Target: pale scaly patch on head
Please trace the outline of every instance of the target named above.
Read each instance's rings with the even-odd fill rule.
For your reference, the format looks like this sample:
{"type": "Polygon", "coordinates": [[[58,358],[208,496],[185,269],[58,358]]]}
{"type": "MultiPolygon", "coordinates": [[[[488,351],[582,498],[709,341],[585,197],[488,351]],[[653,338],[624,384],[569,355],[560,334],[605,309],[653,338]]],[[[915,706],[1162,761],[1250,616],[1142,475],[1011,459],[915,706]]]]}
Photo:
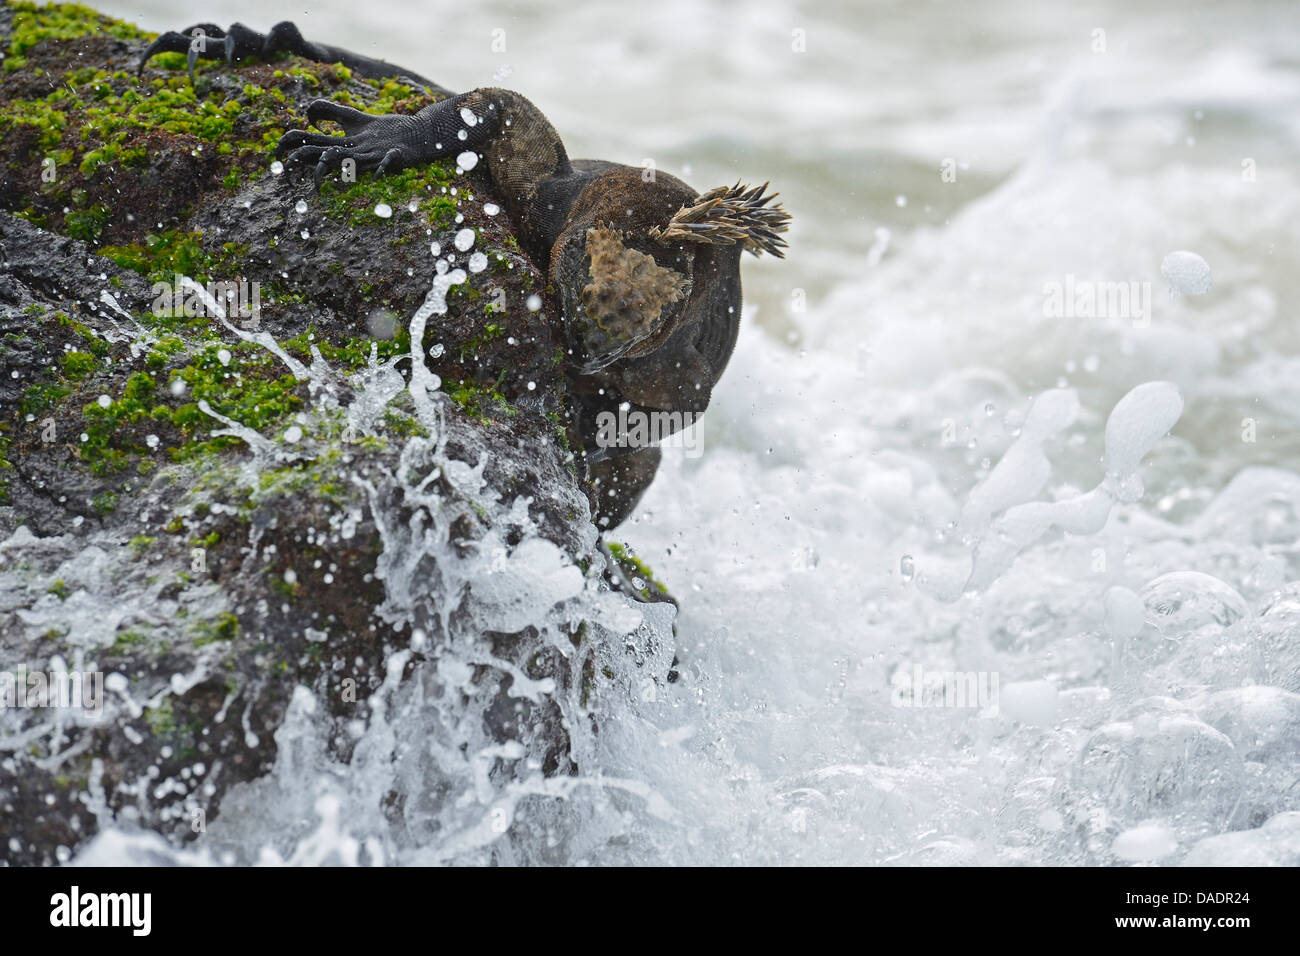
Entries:
{"type": "Polygon", "coordinates": [[[624,246],[619,233],[601,224],[586,231],[586,251],[591,261],[591,282],[582,289],[581,301],[588,316],[616,341],[636,341],[651,333],[664,307],[681,299],[688,288],[688,280],[679,271],[659,266],[653,257],[624,246]]]}
{"type": "Polygon", "coordinates": [[[664,228],[654,227],[649,232],[650,237],[662,242],[680,240],[719,244],[742,243],[746,250],[757,257],[764,251],[782,259],[787,242],[779,235],[787,230],[791,217],[780,204],[769,204],[778,194],[764,195],[769,183],[754,187],[744,186],[738,181],[733,187],[717,187],[702,195],[689,205],[683,205],[664,228]]]}

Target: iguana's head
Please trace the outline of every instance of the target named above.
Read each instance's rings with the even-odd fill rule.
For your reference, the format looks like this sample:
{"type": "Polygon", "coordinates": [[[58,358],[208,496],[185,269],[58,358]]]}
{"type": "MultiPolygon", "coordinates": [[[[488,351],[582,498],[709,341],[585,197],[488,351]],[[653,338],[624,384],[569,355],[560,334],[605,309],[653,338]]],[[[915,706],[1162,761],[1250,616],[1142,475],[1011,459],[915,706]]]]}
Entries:
{"type": "Polygon", "coordinates": [[[639,358],[655,352],[681,329],[706,322],[719,299],[715,288],[696,288],[734,282],[738,288],[738,260],[732,255],[721,259],[737,263],[719,275],[719,246],[782,256],[789,215],[765,193],[767,187],[722,187],[701,195],[673,176],[618,166],[599,175],[573,203],[565,228],[552,248],[552,272],[584,371],[593,372],[624,358],[639,358]]]}

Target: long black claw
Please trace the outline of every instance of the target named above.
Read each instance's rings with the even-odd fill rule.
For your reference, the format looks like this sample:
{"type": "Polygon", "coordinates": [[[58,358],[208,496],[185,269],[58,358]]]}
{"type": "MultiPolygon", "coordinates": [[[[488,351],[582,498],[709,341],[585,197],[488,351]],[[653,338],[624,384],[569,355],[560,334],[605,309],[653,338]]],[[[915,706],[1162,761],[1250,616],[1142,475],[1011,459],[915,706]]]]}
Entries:
{"type": "Polygon", "coordinates": [[[403,158],[400,148],[395,147],[388,150],[374,171],[374,176],[377,178],[385,175],[391,169],[395,173],[401,171],[403,158]]]}
{"type": "Polygon", "coordinates": [[[186,52],[190,47],[190,38],[174,31],[169,31],[158,36],[146,50],[137,66],[137,76],[141,75],[149,60],[155,55],[166,52],[186,52]]]}
{"type": "Polygon", "coordinates": [[[312,175],[318,191],[325,175],[333,165],[338,165],[347,155],[344,148],[337,146],[330,146],[323,151],[312,175]]]}

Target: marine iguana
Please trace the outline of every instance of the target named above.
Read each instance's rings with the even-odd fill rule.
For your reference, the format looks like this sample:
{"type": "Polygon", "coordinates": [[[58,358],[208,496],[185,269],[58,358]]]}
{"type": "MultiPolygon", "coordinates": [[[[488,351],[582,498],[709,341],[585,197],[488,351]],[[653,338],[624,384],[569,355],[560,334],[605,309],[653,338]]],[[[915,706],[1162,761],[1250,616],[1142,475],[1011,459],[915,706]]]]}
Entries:
{"type": "Polygon", "coordinates": [[[398,77],[444,98],[412,115],[372,115],[323,98],[310,104],[306,115],[313,126],[332,121],[344,129],[341,136],[289,129],[278,142],[277,151],[289,170],[311,170],[316,182],[348,160],[377,175],[469,152],[487,161],[475,165],[517,224],[521,246],[545,272],[559,296],[573,363],[569,374],[595,519],[602,528],[613,528],[628,516],[655,475],[661,455],[659,447],[593,447],[597,418],[627,402],[632,409],[670,423],[669,432],[704,411],[735,346],[741,313],[740,252],[782,256],[789,216],[764,186],[723,186],[700,194],[676,177],[607,161],[570,159],[560,137],[542,113],[522,95],[505,89],[483,88],[457,94],[403,68],[331,46],[306,41],[292,22],[281,22],[264,35],[238,23],[225,30],[208,23],[160,35],[144,53],[139,70],[158,52],[184,52],[192,71],[198,57],[236,61],[288,52],[322,63],[339,63],[366,78],[398,77]]]}

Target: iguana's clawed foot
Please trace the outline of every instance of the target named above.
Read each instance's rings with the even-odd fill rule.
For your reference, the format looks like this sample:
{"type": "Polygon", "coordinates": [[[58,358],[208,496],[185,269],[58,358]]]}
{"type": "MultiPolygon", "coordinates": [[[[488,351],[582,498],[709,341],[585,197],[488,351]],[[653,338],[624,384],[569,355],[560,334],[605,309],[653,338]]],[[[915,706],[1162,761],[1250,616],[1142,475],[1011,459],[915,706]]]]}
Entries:
{"type": "Polygon", "coordinates": [[[250,59],[269,61],[279,53],[289,53],[317,63],[339,63],[359,76],[374,79],[396,78],[407,85],[448,96],[450,92],[413,72],[398,66],[328,45],[307,41],[292,21],[282,21],[265,34],[238,23],[225,30],[213,24],[197,24],[179,32],[167,32],[157,37],[145,52],[137,68],[138,75],[154,55],[165,52],[185,53],[192,83],[194,78],[194,66],[199,59],[225,60],[229,64],[250,59]]]}
{"type": "MultiPolygon", "coordinates": [[[[367,114],[328,100],[315,100],[306,111],[309,122],[317,126],[323,121],[337,122],[346,132],[342,137],[296,130],[287,131],[277,146],[277,154],[291,171],[311,167],[318,188],[326,172],[351,164],[351,173],[373,170],[377,175],[398,171],[430,157],[430,150],[420,137],[416,120],[412,116],[367,114]]],[[[283,21],[264,34],[236,22],[226,31],[213,24],[197,24],[181,32],[170,32],[159,35],[143,54],[137,73],[142,72],[150,57],[163,52],[185,52],[192,82],[195,64],[199,59],[224,60],[230,64],[251,58],[268,60],[278,53],[289,52],[320,62],[351,57],[350,62],[370,74],[377,67],[382,72],[407,78],[405,71],[306,41],[293,22],[283,21]]],[[[409,78],[413,85],[433,86],[421,78],[409,78]]]]}
{"type": "Polygon", "coordinates": [[[377,115],[365,113],[330,100],[316,100],[308,107],[307,118],[315,126],[331,120],[343,127],[345,135],[340,137],[295,129],[285,132],[276,147],[277,156],[284,160],[287,171],[300,171],[311,166],[315,183],[318,189],[325,174],[350,162],[352,173],[374,170],[376,176],[398,171],[420,162],[427,151],[421,147],[418,123],[415,117],[395,114],[377,115]]]}
{"type": "Polygon", "coordinates": [[[145,52],[137,68],[137,74],[141,73],[149,60],[157,54],[165,52],[185,53],[190,74],[193,81],[194,67],[198,59],[225,60],[228,64],[252,58],[268,60],[280,52],[307,54],[307,45],[299,30],[292,22],[285,21],[275,25],[266,35],[236,22],[227,31],[213,24],[197,24],[179,32],[170,31],[159,35],[145,52]]]}

